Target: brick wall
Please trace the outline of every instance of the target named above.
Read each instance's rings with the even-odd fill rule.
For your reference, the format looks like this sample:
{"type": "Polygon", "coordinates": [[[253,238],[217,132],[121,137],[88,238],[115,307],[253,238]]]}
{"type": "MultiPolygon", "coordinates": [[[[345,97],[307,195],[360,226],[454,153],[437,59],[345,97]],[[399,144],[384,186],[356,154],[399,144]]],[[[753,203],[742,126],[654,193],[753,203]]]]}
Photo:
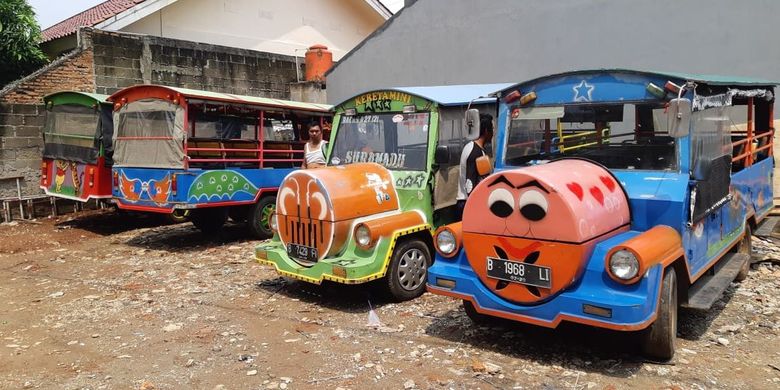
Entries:
{"type": "MultiPolygon", "coordinates": [[[[40,170],[42,139],[41,134],[44,121],[44,108],[42,104],[18,104],[0,103],[0,179],[23,175],[22,190],[23,195],[29,195],[41,193],[38,187],[40,170]]],[[[17,192],[15,180],[0,180],[0,198],[16,196],[17,192]]]]}
{"type": "Polygon", "coordinates": [[[61,58],[17,83],[6,93],[0,96],[0,103],[40,104],[43,97],[51,93],[66,90],[86,92],[93,92],[95,89],[93,61],[93,52],[91,48],[75,51],[61,58]]]}

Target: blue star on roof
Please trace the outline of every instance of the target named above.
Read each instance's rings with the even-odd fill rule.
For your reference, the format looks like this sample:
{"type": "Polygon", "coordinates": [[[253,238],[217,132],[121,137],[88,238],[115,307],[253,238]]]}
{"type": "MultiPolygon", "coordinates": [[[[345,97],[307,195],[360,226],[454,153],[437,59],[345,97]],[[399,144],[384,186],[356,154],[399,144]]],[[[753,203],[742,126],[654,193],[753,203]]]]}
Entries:
{"type": "Polygon", "coordinates": [[[595,88],[594,86],[589,84],[583,79],[580,84],[572,88],[575,92],[573,100],[575,102],[588,102],[592,101],[592,92],[595,88]]]}

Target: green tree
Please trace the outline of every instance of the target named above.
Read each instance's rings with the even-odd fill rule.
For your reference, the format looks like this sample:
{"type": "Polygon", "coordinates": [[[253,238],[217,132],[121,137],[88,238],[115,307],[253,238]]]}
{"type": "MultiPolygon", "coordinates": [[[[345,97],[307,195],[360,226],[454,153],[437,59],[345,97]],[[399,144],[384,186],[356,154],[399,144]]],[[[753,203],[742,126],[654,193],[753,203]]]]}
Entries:
{"type": "Polygon", "coordinates": [[[35,19],[35,14],[32,7],[24,0],[0,0],[0,87],[4,86],[10,82],[20,78],[36,70],[47,62],[47,58],[38,46],[41,39],[41,30],[35,19]]]}

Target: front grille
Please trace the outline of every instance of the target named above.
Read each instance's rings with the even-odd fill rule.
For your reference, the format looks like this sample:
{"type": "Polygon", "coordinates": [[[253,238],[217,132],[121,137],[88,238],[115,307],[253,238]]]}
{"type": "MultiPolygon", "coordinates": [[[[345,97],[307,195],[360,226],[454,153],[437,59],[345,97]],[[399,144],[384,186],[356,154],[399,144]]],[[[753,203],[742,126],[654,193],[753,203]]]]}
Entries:
{"type": "Polygon", "coordinates": [[[303,219],[289,219],[285,225],[285,235],[291,238],[291,243],[311,247],[315,247],[324,244],[325,240],[323,230],[323,221],[319,220],[303,219]]]}

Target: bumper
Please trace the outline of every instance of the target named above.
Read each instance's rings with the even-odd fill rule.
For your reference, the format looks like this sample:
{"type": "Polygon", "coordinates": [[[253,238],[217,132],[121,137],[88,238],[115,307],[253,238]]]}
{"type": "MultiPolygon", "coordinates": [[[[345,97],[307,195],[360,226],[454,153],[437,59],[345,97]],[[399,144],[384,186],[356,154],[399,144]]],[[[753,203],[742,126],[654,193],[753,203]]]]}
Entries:
{"type": "Polygon", "coordinates": [[[481,282],[469,265],[464,250],[451,260],[438,256],[429,271],[427,290],[433,293],[471,301],[478,312],[488,315],[551,328],[557,327],[561,321],[566,321],[604,328],[626,331],[639,330],[647,327],[655,320],[658,303],[661,278],[663,271],[661,264],[651,267],[640,281],[632,285],[624,285],[614,282],[604,271],[603,260],[606,252],[600,244],[594,252],[586,269],[579,281],[548,301],[540,304],[529,306],[515,304],[497,296],[481,282]],[[450,288],[441,287],[439,279],[444,279],[446,285],[455,285],[450,288]],[[597,311],[602,315],[585,313],[586,306],[590,312],[597,311]]]}
{"type": "Polygon", "coordinates": [[[281,275],[319,285],[324,280],[345,284],[360,284],[384,277],[392,248],[390,248],[389,240],[383,239],[370,251],[361,250],[353,245],[349,245],[342,255],[336,258],[328,258],[320,261],[309,267],[302,266],[289,257],[285,248],[281,241],[276,236],[273,240],[259,245],[255,249],[255,258],[259,263],[274,266],[277,272],[281,275]]]}

